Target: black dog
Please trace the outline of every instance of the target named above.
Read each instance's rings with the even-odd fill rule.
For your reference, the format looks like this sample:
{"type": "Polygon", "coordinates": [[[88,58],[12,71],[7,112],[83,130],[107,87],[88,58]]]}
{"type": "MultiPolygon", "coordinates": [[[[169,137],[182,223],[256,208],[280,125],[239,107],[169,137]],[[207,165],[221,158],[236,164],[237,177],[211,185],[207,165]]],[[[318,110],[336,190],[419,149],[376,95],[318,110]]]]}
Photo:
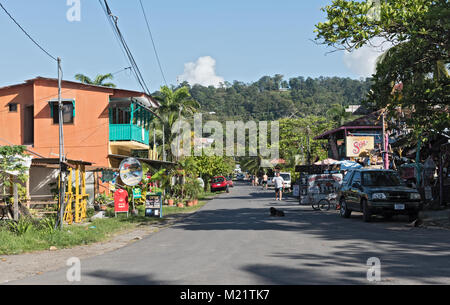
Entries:
{"type": "Polygon", "coordinates": [[[278,210],[273,207],[271,207],[270,210],[270,215],[276,217],[284,217],[285,215],[283,211],[278,210]]]}

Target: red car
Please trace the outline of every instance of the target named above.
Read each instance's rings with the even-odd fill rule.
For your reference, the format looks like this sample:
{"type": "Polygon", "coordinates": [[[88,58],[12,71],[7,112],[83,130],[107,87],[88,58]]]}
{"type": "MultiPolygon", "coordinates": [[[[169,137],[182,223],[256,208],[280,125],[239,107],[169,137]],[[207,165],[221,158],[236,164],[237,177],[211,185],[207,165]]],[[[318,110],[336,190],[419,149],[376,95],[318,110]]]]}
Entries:
{"type": "Polygon", "coordinates": [[[234,187],[234,184],[231,176],[227,176],[229,177],[226,177],[227,182],[229,186],[230,187],[234,187]]]}
{"type": "Polygon", "coordinates": [[[218,177],[214,177],[211,182],[211,190],[212,192],[226,190],[228,193],[229,189],[229,186],[227,180],[224,176],[216,176],[218,177]]]}

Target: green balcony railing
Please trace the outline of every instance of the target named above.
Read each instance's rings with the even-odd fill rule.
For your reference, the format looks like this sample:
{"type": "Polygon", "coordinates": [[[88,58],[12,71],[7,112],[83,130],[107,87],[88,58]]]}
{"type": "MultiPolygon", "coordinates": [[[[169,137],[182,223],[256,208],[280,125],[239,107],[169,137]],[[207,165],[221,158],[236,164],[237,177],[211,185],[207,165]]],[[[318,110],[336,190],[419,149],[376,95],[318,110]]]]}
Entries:
{"type": "Polygon", "coordinates": [[[132,124],[109,124],[109,133],[110,141],[135,141],[144,144],[149,145],[149,133],[146,129],[136,125],[132,124]]]}

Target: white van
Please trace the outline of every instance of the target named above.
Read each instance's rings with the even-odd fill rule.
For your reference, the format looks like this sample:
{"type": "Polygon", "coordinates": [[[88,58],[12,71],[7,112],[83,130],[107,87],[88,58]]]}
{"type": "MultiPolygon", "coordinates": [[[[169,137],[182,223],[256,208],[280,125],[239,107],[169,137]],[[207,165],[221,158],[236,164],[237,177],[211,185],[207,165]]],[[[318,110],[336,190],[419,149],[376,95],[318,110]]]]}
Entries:
{"type": "Polygon", "coordinates": [[[280,177],[282,177],[285,182],[285,187],[286,189],[290,189],[291,187],[291,173],[287,172],[282,172],[280,173],[280,177]]]}
{"type": "MultiPolygon", "coordinates": [[[[280,172],[280,177],[282,177],[285,182],[284,186],[286,190],[291,188],[291,173],[287,172],[280,172]]],[[[270,187],[274,187],[275,186],[273,181],[274,177],[270,177],[269,180],[268,186],[270,187]]]]}

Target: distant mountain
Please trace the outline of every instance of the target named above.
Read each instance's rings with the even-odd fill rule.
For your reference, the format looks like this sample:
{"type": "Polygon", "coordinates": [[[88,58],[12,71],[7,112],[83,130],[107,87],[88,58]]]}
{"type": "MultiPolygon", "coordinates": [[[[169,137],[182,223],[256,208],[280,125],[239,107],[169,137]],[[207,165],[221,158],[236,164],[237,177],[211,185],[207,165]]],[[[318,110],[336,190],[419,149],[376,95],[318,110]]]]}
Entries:
{"type": "Polygon", "coordinates": [[[306,78],[300,77],[283,80],[283,75],[276,75],[272,77],[266,76],[255,82],[247,84],[239,81],[224,84],[221,88],[209,87],[198,85],[190,86],[186,83],[182,84],[189,86],[192,97],[201,104],[201,111],[205,113],[216,112],[216,118],[222,121],[229,120],[274,120],[292,116],[305,117],[309,115],[315,115],[324,116],[329,108],[334,104],[339,104],[343,106],[354,105],[360,105],[369,91],[371,83],[370,79],[356,80],[348,78],[332,77],[306,78]]]}

